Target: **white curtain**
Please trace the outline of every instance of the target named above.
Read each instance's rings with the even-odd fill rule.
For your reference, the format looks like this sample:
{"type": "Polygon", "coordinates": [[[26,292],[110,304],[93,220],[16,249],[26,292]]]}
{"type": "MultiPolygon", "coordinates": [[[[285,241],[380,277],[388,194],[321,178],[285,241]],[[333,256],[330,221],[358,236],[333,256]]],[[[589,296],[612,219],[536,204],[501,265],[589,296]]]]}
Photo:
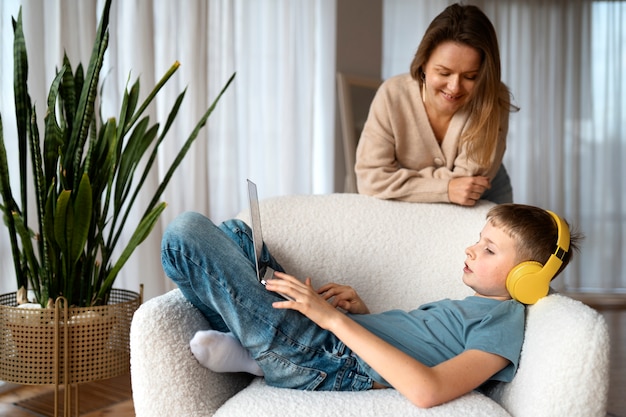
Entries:
{"type": "MultiPolygon", "coordinates": [[[[328,193],[334,191],[335,1],[321,0],[288,1],[284,0],[113,0],[110,16],[110,42],[103,68],[103,115],[116,117],[124,88],[140,77],[143,98],[176,60],[181,63],[180,69],[167,85],[151,112],[151,118],[164,123],[177,95],[186,88],[185,100],[167,143],[159,157],[159,170],[149,180],[151,188],[156,186],[180,146],[231,75],[236,72],[235,80],[219,104],[163,196],[168,205],[160,224],[137,250],[116,282],[116,287],[136,290],[143,282],[145,300],[173,288],[163,274],[160,264],[160,238],[167,223],[183,210],[201,211],[217,222],[233,216],[246,207],[245,178],[251,178],[258,184],[260,198],[291,194],[328,193]]],[[[0,54],[1,110],[6,142],[14,136],[13,75],[11,15],[17,17],[19,6],[23,4],[23,17],[30,64],[29,88],[41,116],[48,88],[65,50],[74,66],[81,62],[87,65],[96,28],[103,4],[103,0],[3,0],[0,4],[1,49],[0,54]]],[[[16,291],[7,235],[3,231],[0,235],[0,292],[16,291]]],[[[17,167],[12,166],[12,181],[17,182],[17,167]]],[[[152,196],[146,192],[144,203],[152,196]]]]}
{"type": "MultiPolygon", "coordinates": [[[[478,0],[471,3],[480,6],[493,22],[499,37],[504,81],[510,88],[521,111],[511,115],[507,151],[504,162],[512,179],[515,201],[540,206],[561,213],[585,235],[581,253],[559,282],[560,289],[606,292],[626,292],[626,268],[623,261],[626,256],[626,133],[623,123],[626,118],[626,84],[622,81],[626,68],[626,3],[622,1],[564,0],[478,0]]],[[[407,71],[416,48],[429,22],[453,0],[384,0],[384,59],[382,73],[384,78],[407,71]]]]}
{"type": "MultiPolygon", "coordinates": [[[[162,122],[177,94],[187,87],[186,100],[160,160],[161,172],[150,179],[155,185],[176,151],[231,74],[237,72],[236,80],[223,98],[163,197],[169,205],[149,240],[141,245],[120,277],[117,287],[135,290],[144,282],[146,299],[172,288],[159,267],[159,240],[166,223],[183,210],[200,210],[217,222],[232,216],[246,206],[243,187],[247,176],[257,181],[261,198],[287,194],[332,192],[334,169],[334,75],[335,0],[180,0],[114,0],[111,15],[111,38],[103,73],[104,87],[103,114],[115,116],[123,86],[140,76],[144,96],[176,59],[182,64],[151,112],[162,122]]],[[[625,73],[625,7],[622,1],[560,0],[475,0],[493,21],[499,35],[504,77],[522,111],[512,115],[505,163],[512,178],[516,202],[540,205],[563,214],[586,235],[581,254],[560,282],[568,290],[625,291],[626,223],[625,169],[626,137],[621,121],[626,120],[625,87],[621,75],[625,73]]],[[[41,117],[48,87],[65,49],[72,63],[87,62],[103,0],[1,0],[0,5],[0,107],[6,140],[14,135],[12,83],[12,20],[22,3],[30,64],[30,90],[41,117]]],[[[384,24],[383,77],[405,72],[429,21],[452,0],[384,0],[384,24]]],[[[15,291],[7,236],[0,231],[0,292],[15,291]]],[[[13,182],[17,177],[17,168],[12,166],[13,182]]]]}

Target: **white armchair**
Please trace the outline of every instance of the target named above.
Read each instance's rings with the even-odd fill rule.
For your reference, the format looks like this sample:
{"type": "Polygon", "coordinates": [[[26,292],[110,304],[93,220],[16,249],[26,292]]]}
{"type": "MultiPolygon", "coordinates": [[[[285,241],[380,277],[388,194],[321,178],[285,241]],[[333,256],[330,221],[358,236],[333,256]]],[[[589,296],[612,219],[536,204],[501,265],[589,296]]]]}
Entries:
{"type": "MultiPolygon", "coordinates": [[[[559,294],[552,294],[527,309],[527,328],[518,372],[512,382],[498,384],[488,397],[475,391],[447,404],[429,409],[418,409],[393,389],[362,392],[307,392],[269,387],[261,379],[242,374],[216,374],[199,365],[191,353],[188,343],[196,331],[210,328],[202,315],[176,290],[145,302],[135,313],[131,328],[131,372],[134,406],[137,417],[181,416],[339,416],[428,416],[605,417],[607,404],[609,339],[605,322],[600,314],[580,302],[559,294]]],[[[355,193],[281,197],[261,201],[261,212],[265,240],[274,255],[289,272],[302,278],[310,275],[318,285],[329,281],[342,282],[355,287],[372,312],[393,308],[411,309],[425,302],[445,298],[462,298],[472,293],[461,281],[465,248],[477,240],[491,203],[483,202],[473,208],[444,204],[415,204],[380,200],[355,193]]]]}

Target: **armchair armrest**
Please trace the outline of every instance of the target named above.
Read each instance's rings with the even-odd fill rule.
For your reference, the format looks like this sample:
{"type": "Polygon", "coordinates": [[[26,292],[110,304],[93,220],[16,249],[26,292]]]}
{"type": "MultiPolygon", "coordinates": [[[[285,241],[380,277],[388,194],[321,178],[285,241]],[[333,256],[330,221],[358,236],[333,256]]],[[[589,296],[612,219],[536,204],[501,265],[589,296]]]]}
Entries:
{"type": "Polygon", "coordinates": [[[609,372],[609,335],[605,320],[598,312],[580,302],[560,294],[554,294],[540,300],[535,305],[528,307],[525,339],[518,371],[512,382],[507,384],[500,384],[492,394],[493,398],[504,406],[512,415],[519,416],[548,417],[554,416],[585,417],[605,417],[607,407],[609,372]]]}
{"type": "Polygon", "coordinates": [[[189,303],[178,289],[147,301],[135,312],[131,326],[130,342],[131,348],[131,380],[136,417],[179,416],[197,416],[199,407],[203,410],[202,415],[211,416],[227,400],[250,383],[251,376],[243,374],[220,374],[212,372],[199,364],[189,349],[189,341],[198,330],[210,329],[209,325],[200,312],[189,303]]]}

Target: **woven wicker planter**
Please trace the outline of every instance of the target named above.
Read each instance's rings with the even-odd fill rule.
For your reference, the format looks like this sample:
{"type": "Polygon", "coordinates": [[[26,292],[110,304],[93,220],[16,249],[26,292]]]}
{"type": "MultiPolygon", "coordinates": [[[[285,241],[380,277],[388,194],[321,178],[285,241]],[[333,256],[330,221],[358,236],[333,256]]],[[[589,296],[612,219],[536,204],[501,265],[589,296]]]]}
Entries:
{"type": "Polygon", "coordinates": [[[142,294],[120,289],[112,289],[109,304],[104,306],[80,308],[68,308],[63,300],[57,300],[53,309],[28,309],[16,307],[16,293],[0,295],[0,380],[27,385],[50,384],[65,386],[114,377],[129,372],[130,366],[130,351],[129,342],[130,326],[133,314],[142,302],[142,294]]]}

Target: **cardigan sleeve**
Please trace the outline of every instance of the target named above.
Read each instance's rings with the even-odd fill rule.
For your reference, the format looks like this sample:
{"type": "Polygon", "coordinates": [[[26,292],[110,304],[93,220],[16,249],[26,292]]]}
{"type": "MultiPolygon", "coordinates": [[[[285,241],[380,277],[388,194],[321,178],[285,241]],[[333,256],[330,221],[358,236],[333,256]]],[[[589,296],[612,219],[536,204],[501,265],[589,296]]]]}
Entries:
{"type": "Polygon", "coordinates": [[[434,136],[421,100],[418,83],[406,74],[390,78],[381,85],[373,101],[362,133],[357,148],[355,171],[359,193],[370,195],[383,199],[391,199],[415,202],[449,202],[447,190],[452,173],[445,163],[445,157],[434,136]]]}

